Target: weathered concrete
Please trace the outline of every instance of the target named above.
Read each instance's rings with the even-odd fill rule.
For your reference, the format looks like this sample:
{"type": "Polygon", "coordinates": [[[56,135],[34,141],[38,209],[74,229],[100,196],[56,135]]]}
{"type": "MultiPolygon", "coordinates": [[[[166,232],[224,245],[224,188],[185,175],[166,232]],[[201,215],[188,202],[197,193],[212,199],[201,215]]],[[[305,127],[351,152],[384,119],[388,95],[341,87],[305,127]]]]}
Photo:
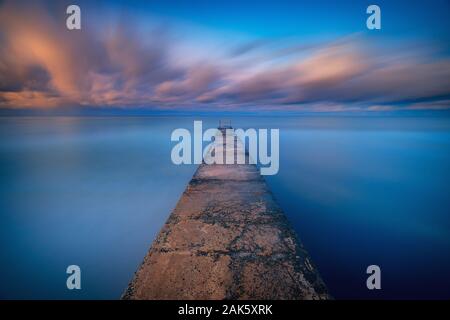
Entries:
{"type": "MultiPolygon", "coordinates": [[[[124,294],[122,299],[329,299],[326,287],[312,263],[308,254],[298,240],[255,165],[211,165],[201,164],[165,225],[160,232],[144,260],[124,294]]],[[[234,146],[222,145],[227,152],[244,152],[241,144],[238,140],[234,146]]]]}

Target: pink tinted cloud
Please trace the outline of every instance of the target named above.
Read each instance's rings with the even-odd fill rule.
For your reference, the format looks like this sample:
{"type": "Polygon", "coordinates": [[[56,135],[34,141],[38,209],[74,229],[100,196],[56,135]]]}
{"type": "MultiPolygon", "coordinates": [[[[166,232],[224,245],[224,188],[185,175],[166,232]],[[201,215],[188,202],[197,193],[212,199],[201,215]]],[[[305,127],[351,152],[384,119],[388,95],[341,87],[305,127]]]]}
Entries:
{"type": "Polygon", "coordinates": [[[238,49],[222,46],[222,54],[213,55],[199,45],[198,39],[192,43],[189,57],[183,57],[183,49],[165,27],[152,29],[143,36],[137,25],[128,20],[126,24],[100,16],[101,23],[90,25],[89,31],[68,31],[47,12],[37,7],[25,7],[6,1],[0,8],[0,107],[15,108],[47,108],[71,105],[167,108],[198,107],[240,109],[292,110],[331,111],[360,110],[395,110],[394,104],[410,100],[433,100],[433,103],[410,104],[410,109],[447,109],[449,100],[438,98],[450,95],[450,59],[446,57],[435,57],[426,54],[406,55],[400,51],[372,51],[362,37],[352,36],[326,44],[299,46],[291,43],[283,48],[270,46],[264,41],[255,40],[238,45],[238,49]]]}

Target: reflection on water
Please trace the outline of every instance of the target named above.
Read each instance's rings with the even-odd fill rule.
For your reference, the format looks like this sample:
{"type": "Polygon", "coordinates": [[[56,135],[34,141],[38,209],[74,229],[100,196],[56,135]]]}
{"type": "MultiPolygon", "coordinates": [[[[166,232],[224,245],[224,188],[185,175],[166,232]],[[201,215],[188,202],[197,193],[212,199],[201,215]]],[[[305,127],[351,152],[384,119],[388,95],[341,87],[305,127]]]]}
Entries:
{"type": "MultiPolygon", "coordinates": [[[[119,297],[195,170],[196,166],[174,166],[170,160],[170,134],[173,129],[181,127],[191,128],[194,119],[178,117],[60,118],[0,118],[0,241],[0,270],[0,298],[115,298],[119,297]],[[79,264],[82,270],[82,291],[67,291],[65,268],[71,264],[79,264]]],[[[450,276],[450,202],[446,185],[450,178],[450,121],[445,118],[283,118],[243,117],[231,120],[234,127],[280,128],[280,170],[277,175],[265,177],[274,193],[312,257],[335,298],[421,297],[450,298],[450,276]],[[382,291],[368,291],[365,286],[365,268],[371,264],[379,264],[382,271],[382,291]]],[[[204,127],[217,125],[217,118],[204,118],[204,127]]]]}

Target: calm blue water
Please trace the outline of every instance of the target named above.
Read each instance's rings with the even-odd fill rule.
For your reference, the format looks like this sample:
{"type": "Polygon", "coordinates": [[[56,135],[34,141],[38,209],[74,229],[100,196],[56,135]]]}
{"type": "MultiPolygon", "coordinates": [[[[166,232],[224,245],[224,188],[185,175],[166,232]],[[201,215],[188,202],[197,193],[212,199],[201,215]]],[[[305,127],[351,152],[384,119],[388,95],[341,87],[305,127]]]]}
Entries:
{"type": "MultiPolygon", "coordinates": [[[[53,118],[0,118],[0,298],[119,298],[195,170],[195,166],[174,166],[170,160],[170,132],[179,127],[192,128],[193,118],[120,117],[98,118],[57,117],[53,118]],[[82,291],[66,290],[66,266],[76,264],[82,268],[82,291]]],[[[450,199],[447,187],[450,180],[450,118],[327,118],[323,117],[267,118],[244,117],[232,120],[235,127],[280,128],[280,173],[266,179],[319,269],[332,294],[337,298],[450,298],[450,199]],[[365,289],[366,267],[371,264],[380,265],[382,272],[382,290],[374,292],[365,289]]],[[[215,127],[218,119],[204,118],[205,126],[215,127]]]]}

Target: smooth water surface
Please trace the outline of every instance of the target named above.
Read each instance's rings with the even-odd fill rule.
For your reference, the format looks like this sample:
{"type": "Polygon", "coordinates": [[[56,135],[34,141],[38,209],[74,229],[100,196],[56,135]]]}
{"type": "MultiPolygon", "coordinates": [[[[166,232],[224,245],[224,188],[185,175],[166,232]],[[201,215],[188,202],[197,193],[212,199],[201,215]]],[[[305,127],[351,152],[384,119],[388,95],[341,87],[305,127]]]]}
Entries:
{"type": "MultiPolygon", "coordinates": [[[[194,118],[174,117],[21,117],[9,118],[0,118],[0,272],[0,298],[118,298],[123,291],[196,169],[194,165],[174,166],[170,159],[172,129],[183,127],[192,129],[194,118]],[[66,267],[73,263],[82,268],[82,290],[66,290],[66,267]]],[[[450,122],[447,118],[265,117],[243,117],[231,119],[234,127],[280,128],[280,170],[277,175],[265,177],[270,187],[313,259],[333,295],[337,298],[450,298],[450,201],[447,187],[450,180],[450,122]],[[382,272],[382,291],[369,291],[366,287],[366,267],[372,264],[380,265],[382,272]]],[[[217,125],[217,118],[203,118],[205,128],[217,125]]]]}

